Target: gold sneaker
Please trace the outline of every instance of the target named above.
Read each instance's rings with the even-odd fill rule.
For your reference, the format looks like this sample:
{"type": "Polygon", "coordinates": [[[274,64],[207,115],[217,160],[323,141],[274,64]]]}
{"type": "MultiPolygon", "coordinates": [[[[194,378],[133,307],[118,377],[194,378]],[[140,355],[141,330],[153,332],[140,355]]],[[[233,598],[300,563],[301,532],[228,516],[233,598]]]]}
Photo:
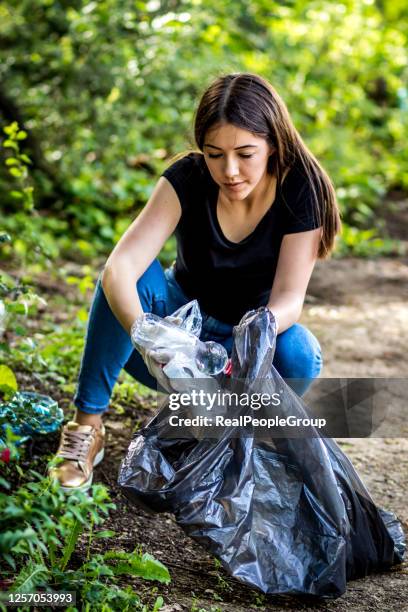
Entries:
{"type": "Polygon", "coordinates": [[[104,452],[105,429],[102,423],[99,429],[89,425],[81,425],[73,421],[69,421],[63,428],[59,447],[56,456],[65,459],[64,461],[49,470],[49,476],[56,479],[60,482],[61,487],[64,491],[85,490],[89,489],[92,483],[93,473],[93,467],[99,464],[103,458],[104,452]]]}

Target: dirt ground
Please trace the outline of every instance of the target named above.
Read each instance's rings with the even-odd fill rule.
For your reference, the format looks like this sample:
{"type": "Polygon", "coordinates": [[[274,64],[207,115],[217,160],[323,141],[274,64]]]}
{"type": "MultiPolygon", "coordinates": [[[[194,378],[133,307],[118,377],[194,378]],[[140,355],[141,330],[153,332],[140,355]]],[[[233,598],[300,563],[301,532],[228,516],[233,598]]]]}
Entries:
{"type": "MultiPolygon", "coordinates": [[[[151,515],[131,505],[121,493],[116,483],[119,465],[129,443],[135,420],[152,415],[148,401],[144,400],[137,407],[125,405],[122,416],[110,411],[105,421],[107,432],[107,447],[104,461],[96,468],[94,481],[106,483],[118,508],[105,526],[116,531],[115,548],[131,551],[138,544],[165,563],[171,572],[172,582],[168,587],[158,586],[158,593],[162,594],[166,603],[165,612],[192,610],[243,612],[250,610],[282,611],[286,610],[375,611],[408,611],[408,563],[398,566],[391,571],[350,582],[346,594],[339,599],[319,603],[311,600],[266,596],[237,582],[216,566],[212,557],[196,543],[185,536],[170,514],[151,515]]],[[[331,260],[317,264],[311,281],[301,321],[316,335],[322,346],[324,361],[323,377],[377,377],[408,378],[408,361],[405,356],[408,344],[408,259],[380,259],[367,261],[354,259],[331,260]]],[[[395,512],[408,532],[407,486],[408,482],[408,434],[403,438],[340,439],[339,443],[356,467],[378,505],[395,512]]],[[[136,580],[131,582],[152,601],[151,585],[136,580]]],[[[56,447],[58,441],[56,437],[47,441],[47,450],[40,444],[33,448],[34,455],[56,447]]],[[[101,539],[99,546],[107,546],[101,539]]]]}

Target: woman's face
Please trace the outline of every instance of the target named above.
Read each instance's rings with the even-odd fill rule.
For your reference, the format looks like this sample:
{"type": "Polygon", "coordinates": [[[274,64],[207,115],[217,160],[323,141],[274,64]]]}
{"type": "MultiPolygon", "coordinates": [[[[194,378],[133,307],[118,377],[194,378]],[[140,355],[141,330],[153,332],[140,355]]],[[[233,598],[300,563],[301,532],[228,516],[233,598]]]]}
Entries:
{"type": "Polygon", "coordinates": [[[274,150],[264,138],[254,135],[250,132],[228,123],[218,125],[208,130],[205,136],[203,151],[209,171],[213,179],[230,200],[243,200],[259,185],[260,190],[268,181],[267,166],[268,158],[274,150]],[[236,183],[236,186],[228,185],[236,183]]]}

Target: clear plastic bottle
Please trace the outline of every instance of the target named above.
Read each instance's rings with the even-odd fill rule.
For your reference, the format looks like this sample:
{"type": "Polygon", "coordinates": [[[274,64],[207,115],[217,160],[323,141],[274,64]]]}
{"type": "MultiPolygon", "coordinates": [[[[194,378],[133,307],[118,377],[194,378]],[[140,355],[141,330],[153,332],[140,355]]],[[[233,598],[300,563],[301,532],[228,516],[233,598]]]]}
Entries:
{"type": "Polygon", "coordinates": [[[197,300],[193,300],[176,311],[171,316],[164,319],[151,313],[146,313],[135,321],[132,327],[131,334],[133,343],[144,350],[150,350],[159,362],[167,363],[172,360],[177,360],[179,355],[184,367],[187,360],[193,361],[198,371],[207,376],[214,376],[223,371],[228,361],[228,354],[223,346],[213,341],[204,342],[199,340],[202,324],[202,319],[197,300]]]}
{"type": "Polygon", "coordinates": [[[197,367],[200,371],[209,376],[213,376],[223,372],[227,364],[228,356],[226,349],[221,345],[212,341],[204,342],[198,341],[196,348],[195,358],[197,367]]]}

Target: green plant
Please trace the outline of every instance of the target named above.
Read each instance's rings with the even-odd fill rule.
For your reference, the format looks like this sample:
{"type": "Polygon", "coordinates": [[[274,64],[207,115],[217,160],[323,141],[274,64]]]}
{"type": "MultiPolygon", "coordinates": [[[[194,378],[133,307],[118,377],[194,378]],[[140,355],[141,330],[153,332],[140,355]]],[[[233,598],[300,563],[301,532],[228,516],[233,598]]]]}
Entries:
{"type": "MultiPolygon", "coordinates": [[[[4,364],[0,366],[0,396],[2,396],[7,400],[11,398],[13,394],[17,391],[18,385],[13,370],[4,364]]],[[[0,419],[0,426],[2,423],[0,419]]]]}
{"type": "Polygon", "coordinates": [[[218,588],[219,588],[224,591],[230,592],[234,589],[222,575],[219,571],[222,567],[222,565],[219,559],[215,558],[213,559],[215,570],[216,571],[212,572],[216,577],[217,578],[218,588]]]}
{"type": "Polygon", "coordinates": [[[267,603],[266,599],[266,595],[263,593],[254,593],[254,602],[252,605],[257,608],[261,610],[265,610],[265,604],[267,603]]]}
{"type": "MultiPolygon", "coordinates": [[[[142,603],[139,596],[129,587],[122,589],[115,584],[116,576],[126,575],[167,583],[171,580],[167,568],[153,557],[136,549],[131,553],[114,550],[90,555],[93,539],[114,537],[115,533],[109,530],[95,531],[94,527],[103,524],[110,510],[116,509],[103,485],[93,485],[91,495],[77,491],[67,495],[62,491],[58,482],[31,470],[25,475],[20,471],[20,476],[26,481],[12,493],[10,482],[5,478],[0,479],[0,485],[5,492],[0,492],[0,513],[2,517],[2,531],[0,535],[0,566],[5,576],[7,564],[11,570],[7,573],[13,577],[10,590],[16,593],[41,589],[56,591],[61,590],[77,592],[85,610],[149,610],[142,603]],[[72,567],[71,561],[80,539],[87,536],[87,552],[85,561],[77,568],[72,567]]],[[[164,601],[159,596],[153,609],[158,611],[164,601]]],[[[7,441],[8,448],[13,448],[13,442],[9,437],[7,441]]]]}
{"type": "Polygon", "coordinates": [[[388,255],[404,255],[404,250],[402,244],[398,241],[380,237],[376,229],[370,229],[362,230],[344,223],[342,233],[337,242],[336,256],[344,256],[371,257],[388,255]]]}
{"type": "Polygon", "coordinates": [[[12,151],[12,154],[6,158],[5,163],[11,176],[17,181],[17,188],[11,191],[10,195],[21,203],[23,210],[30,212],[34,209],[33,191],[33,187],[28,184],[29,176],[27,168],[31,161],[27,154],[21,153],[19,143],[27,138],[27,134],[24,130],[20,130],[17,122],[14,122],[4,128],[3,130],[7,137],[3,143],[3,147],[12,151]]]}
{"type": "Polygon", "coordinates": [[[40,216],[34,207],[33,187],[29,170],[31,160],[20,148],[21,142],[27,138],[27,133],[19,128],[19,124],[15,121],[3,128],[6,137],[2,144],[7,153],[5,165],[12,182],[9,192],[9,196],[16,201],[16,210],[9,228],[13,228],[13,237],[5,246],[4,250],[5,254],[19,259],[24,266],[34,263],[49,267],[51,258],[58,253],[55,243],[43,230],[39,222],[40,216]]]}
{"type": "Polygon", "coordinates": [[[33,316],[41,306],[42,309],[46,304],[45,300],[32,290],[32,286],[24,280],[14,278],[9,274],[2,272],[0,275],[0,304],[2,311],[0,325],[0,356],[7,356],[7,362],[11,351],[10,343],[7,339],[7,332],[13,332],[14,335],[24,337],[27,335],[27,329],[24,323],[28,315],[33,316]]]}
{"type": "MultiPolygon", "coordinates": [[[[30,230],[30,216],[34,215],[34,209],[33,188],[30,184],[30,178],[28,168],[31,162],[28,156],[20,151],[20,142],[26,139],[27,135],[24,130],[20,130],[16,121],[4,128],[6,138],[2,144],[4,149],[10,153],[5,160],[5,165],[10,176],[15,183],[8,194],[19,203],[19,210],[16,214],[17,223],[16,228],[17,239],[13,240],[5,231],[0,231],[0,243],[6,253],[11,252],[21,258],[22,263],[35,262],[43,264],[48,261],[46,250],[41,247],[42,241],[40,236],[30,230]]],[[[6,331],[11,331],[17,336],[26,336],[28,330],[21,324],[21,316],[33,315],[38,308],[46,305],[45,300],[35,293],[26,278],[16,278],[2,271],[0,275],[0,340],[6,336],[6,331]]],[[[3,365],[0,374],[0,393],[7,401],[17,389],[17,382],[11,368],[3,365]]],[[[11,352],[10,343],[3,339],[0,343],[0,356],[5,355],[9,363],[11,352]]]]}

